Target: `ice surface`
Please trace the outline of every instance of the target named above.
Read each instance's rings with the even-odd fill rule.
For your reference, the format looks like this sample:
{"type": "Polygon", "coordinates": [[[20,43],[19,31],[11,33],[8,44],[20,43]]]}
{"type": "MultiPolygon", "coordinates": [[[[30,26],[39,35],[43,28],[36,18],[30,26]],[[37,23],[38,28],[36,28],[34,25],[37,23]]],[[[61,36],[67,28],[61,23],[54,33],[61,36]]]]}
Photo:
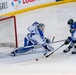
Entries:
{"type": "MultiPolygon", "coordinates": [[[[27,56],[22,55],[24,56],[14,57],[9,57],[9,56],[2,58],[0,58],[0,75],[76,75],[76,55],[72,55],[71,52],[64,54],[63,51],[67,46],[65,46],[61,48],[56,52],[48,58],[44,58],[44,57],[39,58],[39,61],[33,60],[24,61],[26,60],[26,59],[31,57],[32,56],[28,56],[26,55],[27,56]]],[[[68,19],[73,18],[75,21],[76,19],[76,3],[66,3],[68,4],[63,4],[50,7],[43,8],[31,11],[18,15],[16,15],[17,19],[18,36],[19,46],[23,46],[23,41],[26,34],[28,33],[27,28],[29,26],[35,21],[41,22],[45,24],[46,28],[45,26],[45,35],[51,39],[51,37],[55,36],[55,41],[57,40],[61,40],[66,38],[70,35],[69,32],[69,26],[67,24],[68,19]]],[[[0,48],[0,52],[1,52],[0,54],[4,52],[5,52],[5,54],[9,52],[9,51],[14,49],[11,48],[0,48]]],[[[62,42],[54,44],[53,45],[53,46],[55,49],[60,46],[60,45],[64,43],[62,42]]]]}

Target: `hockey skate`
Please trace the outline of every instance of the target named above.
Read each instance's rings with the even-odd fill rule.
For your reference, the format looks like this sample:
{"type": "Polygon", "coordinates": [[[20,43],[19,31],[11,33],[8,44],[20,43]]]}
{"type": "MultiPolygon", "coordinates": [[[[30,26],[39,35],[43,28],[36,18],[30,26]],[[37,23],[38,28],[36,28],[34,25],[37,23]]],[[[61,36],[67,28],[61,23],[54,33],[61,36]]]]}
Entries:
{"type": "Polygon", "coordinates": [[[76,54],[76,46],[75,44],[74,49],[71,53],[74,54],[76,54]]]}
{"type": "Polygon", "coordinates": [[[15,50],[14,52],[13,50],[10,54],[10,56],[16,56],[15,50]]]}
{"type": "Polygon", "coordinates": [[[65,53],[66,53],[70,51],[70,49],[68,48],[62,51],[65,53]]]}
{"type": "Polygon", "coordinates": [[[75,54],[76,54],[76,50],[75,50],[70,53],[75,54]]]}

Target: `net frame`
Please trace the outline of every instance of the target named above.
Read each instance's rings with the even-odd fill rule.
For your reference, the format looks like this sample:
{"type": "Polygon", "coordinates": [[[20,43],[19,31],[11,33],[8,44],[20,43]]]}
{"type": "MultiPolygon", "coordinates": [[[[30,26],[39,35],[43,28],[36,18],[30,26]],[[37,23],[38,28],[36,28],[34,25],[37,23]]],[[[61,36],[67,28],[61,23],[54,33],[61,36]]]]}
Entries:
{"type": "MultiPolygon", "coordinates": [[[[1,21],[13,18],[14,22],[13,20],[14,24],[14,33],[15,31],[14,35],[15,33],[14,39],[15,37],[15,47],[16,47],[17,49],[18,45],[17,32],[16,21],[16,17],[15,16],[11,16],[7,17],[2,16],[1,18],[0,16],[0,21],[1,21]]],[[[7,47],[5,46],[10,47],[14,47],[14,44],[13,46],[10,42],[9,44],[7,43],[0,43],[0,48],[2,46],[7,47]]]]}

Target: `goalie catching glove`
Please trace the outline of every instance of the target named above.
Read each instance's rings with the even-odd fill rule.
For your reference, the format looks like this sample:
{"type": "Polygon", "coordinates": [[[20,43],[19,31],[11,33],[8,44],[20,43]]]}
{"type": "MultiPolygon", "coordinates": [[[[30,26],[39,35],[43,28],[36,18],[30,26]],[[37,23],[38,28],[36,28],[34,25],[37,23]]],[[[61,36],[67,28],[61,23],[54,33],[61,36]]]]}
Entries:
{"type": "Polygon", "coordinates": [[[45,39],[46,43],[50,44],[48,43],[50,43],[50,39],[46,38],[45,39]]]}

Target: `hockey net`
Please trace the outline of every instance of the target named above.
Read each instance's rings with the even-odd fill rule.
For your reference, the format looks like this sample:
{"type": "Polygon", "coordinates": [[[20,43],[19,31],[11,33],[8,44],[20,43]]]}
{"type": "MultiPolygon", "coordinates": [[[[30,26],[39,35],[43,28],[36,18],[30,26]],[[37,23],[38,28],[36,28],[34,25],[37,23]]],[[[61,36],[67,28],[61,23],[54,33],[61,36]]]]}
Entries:
{"type": "Polygon", "coordinates": [[[5,17],[1,16],[0,19],[0,47],[15,47],[13,48],[18,47],[17,36],[16,23],[16,17],[15,16],[5,17]]]}

